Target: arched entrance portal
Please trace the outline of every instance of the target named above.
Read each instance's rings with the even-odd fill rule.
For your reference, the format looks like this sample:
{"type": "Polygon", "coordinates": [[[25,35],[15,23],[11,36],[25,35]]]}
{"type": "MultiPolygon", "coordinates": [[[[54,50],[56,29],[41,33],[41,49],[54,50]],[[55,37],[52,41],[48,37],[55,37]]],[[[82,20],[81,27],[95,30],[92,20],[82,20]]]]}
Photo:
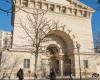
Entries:
{"type": "Polygon", "coordinates": [[[49,40],[47,43],[46,48],[48,55],[49,53],[48,63],[49,61],[48,65],[49,63],[49,71],[51,67],[52,68],[55,70],[56,74],[56,75],[61,76],[66,76],[72,72],[74,73],[75,71],[75,66],[74,68],[75,63],[74,62],[74,56],[73,54],[74,50],[74,46],[73,41],[70,36],[63,31],[55,30],[50,32],[49,32],[47,36],[47,40],[49,40]]]}

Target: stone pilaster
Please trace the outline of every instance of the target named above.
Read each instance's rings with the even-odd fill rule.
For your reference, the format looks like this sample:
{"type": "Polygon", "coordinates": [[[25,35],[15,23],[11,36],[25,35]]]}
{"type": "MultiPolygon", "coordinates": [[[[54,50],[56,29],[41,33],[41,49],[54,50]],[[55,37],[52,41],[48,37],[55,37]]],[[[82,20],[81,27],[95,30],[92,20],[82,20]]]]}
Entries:
{"type": "Polygon", "coordinates": [[[63,77],[63,55],[60,55],[60,64],[61,68],[60,66],[61,70],[60,68],[61,72],[60,70],[61,74],[61,77],[63,77]]]}

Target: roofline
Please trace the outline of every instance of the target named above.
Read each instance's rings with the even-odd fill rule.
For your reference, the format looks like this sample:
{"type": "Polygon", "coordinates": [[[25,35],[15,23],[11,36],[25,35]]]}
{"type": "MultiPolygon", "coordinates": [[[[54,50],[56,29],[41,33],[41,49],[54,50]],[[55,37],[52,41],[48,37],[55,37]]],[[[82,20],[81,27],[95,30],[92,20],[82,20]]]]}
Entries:
{"type": "Polygon", "coordinates": [[[95,12],[95,9],[91,8],[93,7],[88,6],[85,4],[77,0],[73,0],[74,2],[78,2],[81,6],[82,5],[92,12],[95,12]]]}

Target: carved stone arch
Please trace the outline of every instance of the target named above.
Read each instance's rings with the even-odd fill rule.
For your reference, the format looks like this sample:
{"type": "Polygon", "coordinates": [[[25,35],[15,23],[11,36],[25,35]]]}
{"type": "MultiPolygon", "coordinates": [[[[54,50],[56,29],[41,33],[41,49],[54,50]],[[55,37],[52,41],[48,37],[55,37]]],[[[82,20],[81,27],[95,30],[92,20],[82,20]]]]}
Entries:
{"type": "Polygon", "coordinates": [[[74,44],[73,40],[72,40],[70,35],[63,31],[59,30],[52,30],[54,31],[50,31],[47,35],[47,37],[49,37],[53,35],[54,36],[56,36],[59,37],[64,43],[65,48],[66,46],[65,50],[67,52],[63,54],[65,55],[67,54],[71,53],[69,54],[74,53],[74,44]]]}
{"type": "Polygon", "coordinates": [[[73,74],[75,71],[73,66],[70,66],[75,64],[74,61],[74,55],[71,54],[74,54],[74,42],[72,38],[71,34],[68,34],[62,30],[63,31],[59,30],[52,30],[54,31],[50,31],[46,36],[48,38],[52,38],[50,39],[54,41],[49,42],[47,46],[47,49],[51,47],[53,47],[51,48],[55,47],[59,50],[55,50],[59,53],[58,54],[57,56],[59,57],[51,56],[50,59],[51,64],[49,64],[53,66],[50,66],[54,68],[56,73],[58,74],[56,75],[60,75],[64,74],[62,75],[67,76],[67,74],[69,74],[72,70],[73,74]],[[58,43],[54,43],[57,42],[57,38],[58,40],[59,38],[58,43]],[[59,43],[60,41],[61,43],[62,44],[59,43]],[[64,69],[61,69],[62,68],[64,69]]]}

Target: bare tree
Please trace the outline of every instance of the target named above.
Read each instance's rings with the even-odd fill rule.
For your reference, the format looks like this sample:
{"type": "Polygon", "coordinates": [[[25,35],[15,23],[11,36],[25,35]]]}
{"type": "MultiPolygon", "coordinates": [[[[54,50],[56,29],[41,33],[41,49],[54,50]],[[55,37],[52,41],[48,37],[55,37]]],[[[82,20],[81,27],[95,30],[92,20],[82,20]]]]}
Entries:
{"type": "Polygon", "coordinates": [[[19,64],[20,57],[16,57],[13,61],[10,61],[11,58],[11,56],[5,55],[3,53],[1,59],[0,59],[0,80],[4,80],[6,77],[8,80],[11,80],[11,77],[13,73],[15,68],[16,68],[17,65],[19,64]],[[10,62],[9,61],[10,61],[10,62]]]}
{"type": "MultiPolygon", "coordinates": [[[[28,25],[24,23],[21,21],[20,20],[21,24],[20,24],[23,29],[27,35],[27,37],[29,37],[30,38],[32,43],[32,47],[34,48],[33,52],[35,55],[35,65],[34,68],[35,66],[34,70],[35,74],[37,70],[37,66],[38,54],[42,52],[43,52],[42,46],[44,46],[42,44],[44,41],[47,36],[48,38],[48,35],[51,31],[56,30],[58,26],[61,27],[58,23],[58,22],[53,21],[55,20],[50,20],[45,17],[45,16],[47,13],[47,11],[38,9],[36,9],[32,10],[35,12],[32,14],[28,14],[27,18],[28,22],[28,25]]],[[[66,25],[62,25],[62,27],[64,26],[66,25]]]]}
{"type": "Polygon", "coordinates": [[[10,70],[9,76],[8,79],[11,80],[11,75],[13,74],[14,70],[14,69],[19,63],[19,61],[20,57],[16,57],[14,60],[14,62],[13,62],[11,67],[10,70]]]}
{"type": "Polygon", "coordinates": [[[3,6],[0,6],[0,11],[4,12],[8,14],[8,13],[12,13],[12,8],[13,8],[15,4],[14,3],[15,0],[3,0],[4,3],[8,3],[5,5],[9,5],[12,6],[8,8],[10,9],[3,8],[3,6]]]}

